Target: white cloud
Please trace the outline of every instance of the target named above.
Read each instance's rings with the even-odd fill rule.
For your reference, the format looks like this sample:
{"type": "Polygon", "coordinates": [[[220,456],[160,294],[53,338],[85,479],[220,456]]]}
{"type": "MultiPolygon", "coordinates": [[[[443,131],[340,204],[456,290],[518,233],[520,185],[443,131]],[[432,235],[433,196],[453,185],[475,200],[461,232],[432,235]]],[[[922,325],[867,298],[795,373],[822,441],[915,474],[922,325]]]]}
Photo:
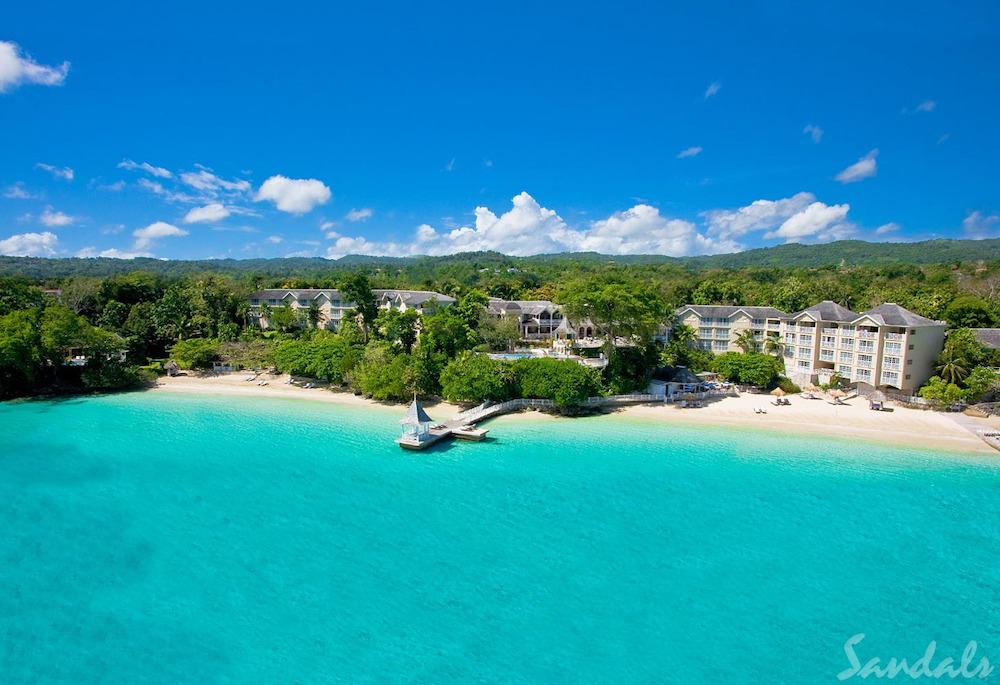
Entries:
{"type": "Polygon", "coordinates": [[[49,231],[40,233],[27,233],[13,235],[6,239],[0,240],[0,254],[14,256],[50,257],[55,255],[58,244],[58,237],[49,231]]]}
{"type": "Polygon", "coordinates": [[[449,172],[453,171],[456,162],[456,158],[452,158],[445,166],[445,171],[449,172]]]}
{"type": "Polygon", "coordinates": [[[512,199],[512,209],[498,216],[486,207],[476,207],[474,225],[439,231],[426,224],[419,226],[412,239],[404,242],[374,242],[362,237],[349,237],[332,231],[327,237],[334,241],[327,251],[327,257],[336,258],[349,254],[408,255],[419,254],[440,255],[460,252],[494,250],[517,256],[572,251],[595,251],[607,254],[669,254],[678,256],[739,249],[732,241],[719,241],[700,234],[695,225],[689,222],[661,216],[658,209],[642,204],[580,228],[571,227],[553,210],[543,207],[527,193],[523,192],[512,199]]]}
{"type": "Polygon", "coordinates": [[[945,133],[938,138],[937,143],[939,145],[940,145],[947,141],[950,137],[950,133],[945,133]]]}
{"type": "Polygon", "coordinates": [[[977,210],[969,213],[962,223],[963,230],[968,237],[977,239],[990,238],[995,238],[1000,236],[1000,215],[995,214],[987,216],[977,210]]]}
{"type": "Polygon", "coordinates": [[[280,236],[273,235],[266,238],[266,242],[273,244],[279,244],[283,242],[283,238],[280,236]]]}
{"type": "Polygon", "coordinates": [[[707,99],[718,93],[721,88],[721,83],[717,81],[712,83],[706,90],[704,94],[704,98],[707,99]]]}
{"type": "Polygon", "coordinates": [[[937,103],[932,100],[926,100],[916,107],[916,112],[929,112],[935,109],[937,103]]]}
{"type": "Polygon", "coordinates": [[[125,159],[116,166],[120,168],[133,171],[140,170],[144,171],[156,177],[163,178],[172,178],[172,173],[164,168],[154,166],[146,162],[141,163],[137,163],[129,159],[125,159]]]}
{"type": "Polygon", "coordinates": [[[152,181],[145,178],[140,178],[137,183],[140,187],[144,188],[158,195],[164,195],[166,191],[163,185],[158,182],[152,181]]]}
{"type": "Polygon", "coordinates": [[[879,226],[873,231],[877,235],[883,235],[899,230],[901,227],[901,225],[895,222],[890,222],[879,226]]]}
{"type": "Polygon", "coordinates": [[[23,182],[17,182],[5,189],[3,193],[3,197],[9,199],[36,199],[36,196],[26,190],[23,182]]]}
{"type": "Polygon", "coordinates": [[[205,206],[191,209],[186,215],[183,220],[185,223],[214,222],[227,218],[232,212],[220,203],[212,203],[205,206]]]}
{"type": "Polygon", "coordinates": [[[842,183],[848,183],[857,182],[876,175],[877,171],[877,167],[876,158],[879,152],[878,147],[863,157],[857,162],[846,168],[836,175],[835,179],[842,183]]]}
{"type": "Polygon", "coordinates": [[[309,212],[317,206],[327,203],[332,197],[330,189],[320,181],[315,179],[291,179],[278,174],[269,178],[261,185],[254,198],[255,203],[266,200],[273,202],[279,210],[289,213],[299,215],[309,212]]]}
{"type": "Polygon", "coordinates": [[[248,181],[240,179],[233,181],[227,181],[201,167],[198,172],[185,172],[179,175],[183,183],[197,190],[214,195],[221,191],[228,191],[232,193],[248,193],[252,188],[248,181]]]}
{"type": "Polygon", "coordinates": [[[369,208],[353,209],[349,212],[348,212],[345,218],[351,222],[355,222],[367,220],[373,216],[373,211],[369,208]]]}
{"type": "Polygon", "coordinates": [[[167,237],[172,237],[187,236],[189,232],[165,222],[160,221],[149,225],[143,228],[133,231],[133,235],[136,239],[133,249],[136,251],[142,250],[149,246],[156,240],[167,237]]]}
{"type": "Polygon", "coordinates": [[[804,127],[803,132],[805,134],[809,134],[811,138],[814,143],[818,143],[821,141],[824,131],[818,126],[810,123],[804,127]]]}
{"type": "Polygon", "coordinates": [[[126,187],[126,183],[120,180],[116,182],[111,184],[100,184],[95,186],[100,190],[111,192],[120,192],[126,187]]]}
{"type": "Polygon", "coordinates": [[[789,242],[798,242],[803,239],[811,238],[823,241],[844,239],[855,232],[854,226],[846,221],[846,216],[850,208],[849,204],[827,205],[821,202],[813,202],[806,208],[784,221],[778,229],[764,233],[764,239],[777,238],[782,238],[789,242]]]}
{"type": "Polygon", "coordinates": [[[99,231],[103,234],[108,235],[121,233],[125,228],[125,224],[110,224],[102,227],[99,231]]]}
{"type": "Polygon", "coordinates": [[[54,178],[72,181],[74,177],[74,172],[72,168],[66,167],[59,168],[45,163],[36,163],[35,168],[44,170],[50,173],[54,178]]]}
{"type": "Polygon", "coordinates": [[[69,225],[75,222],[76,218],[59,211],[53,211],[50,206],[43,211],[39,218],[41,223],[48,227],[59,227],[69,225]]]}
{"type": "Polygon", "coordinates": [[[23,84],[34,84],[51,86],[62,85],[69,71],[70,63],[64,62],[58,66],[49,66],[37,64],[30,56],[23,53],[17,43],[0,41],[0,94],[23,84]]]}
{"type": "Polygon", "coordinates": [[[757,200],[746,206],[733,210],[712,210],[703,212],[701,216],[706,220],[709,235],[716,236],[721,240],[730,240],[741,237],[751,231],[772,230],[788,219],[802,211],[816,200],[814,194],[801,192],[792,197],[775,201],[769,200],[757,200]]]}
{"type": "Polygon", "coordinates": [[[739,246],[728,241],[720,243],[699,233],[696,226],[690,222],[661,216],[657,208],[644,204],[639,204],[626,211],[617,213],[606,219],[593,222],[588,230],[581,231],[577,250],[598,252],[604,254],[658,254],[676,256],[684,256],[696,254],[708,254],[738,250],[739,246]]]}
{"type": "Polygon", "coordinates": [[[99,251],[94,247],[85,247],[77,252],[75,256],[79,258],[93,258],[98,257],[120,259],[133,259],[141,257],[152,258],[153,254],[146,252],[141,252],[125,251],[114,248],[99,251]]]}
{"type": "Polygon", "coordinates": [[[337,223],[330,221],[323,221],[320,225],[320,230],[327,231],[335,227],[337,223]]]}
{"type": "Polygon", "coordinates": [[[677,154],[676,158],[681,159],[696,156],[702,152],[703,148],[699,146],[694,146],[686,149],[677,154]]]}

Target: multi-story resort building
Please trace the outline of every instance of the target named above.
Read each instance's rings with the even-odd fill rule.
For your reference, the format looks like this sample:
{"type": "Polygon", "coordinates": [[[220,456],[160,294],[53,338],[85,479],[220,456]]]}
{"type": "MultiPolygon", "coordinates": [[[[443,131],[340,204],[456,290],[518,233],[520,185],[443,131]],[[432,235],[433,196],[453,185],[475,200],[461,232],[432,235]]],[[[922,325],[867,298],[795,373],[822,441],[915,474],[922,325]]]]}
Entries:
{"type": "MultiPolygon", "coordinates": [[[[287,303],[293,310],[300,311],[309,310],[314,303],[318,308],[320,315],[320,327],[336,331],[347,312],[355,308],[355,304],[346,299],[337,289],[266,289],[250,294],[249,301],[252,316],[264,328],[268,327],[267,317],[261,313],[268,308],[272,309],[283,306],[287,303]]],[[[374,289],[372,292],[379,307],[383,309],[395,309],[401,311],[414,309],[424,314],[431,306],[448,306],[456,302],[455,298],[435,292],[410,290],[374,289]]]]}
{"type": "Polygon", "coordinates": [[[574,326],[561,312],[561,306],[550,301],[540,300],[505,300],[497,298],[490,298],[486,308],[489,313],[498,317],[516,317],[522,339],[532,341],[553,339],[562,333],[569,337],[589,338],[595,335],[595,327],[588,319],[574,326]]]}
{"type": "Polygon", "coordinates": [[[933,373],[933,365],[943,346],[946,324],[920,316],[896,304],[887,303],[858,314],[830,301],[825,301],[799,312],[787,314],[771,308],[739,307],[717,307],[688,305],[678,310],[678,320],[696,329],[698,346],[715,352],[738,351],[734,341],[741,331],[748,328],[754,331],[754,339],[762,342],[767,334],[778,333],[778,342],[783,350],[787,376],[798,382],[826,382],[834,373],[851,382],[894,388],[907,392],[916,391],[933,373]]]}
{"type": "Polygon", "coordinates": [[[735,343],[737,337],[747,329],[752,329],[755,341],[762,345],[767,333],[780,331],[781,318],[788,317],[786,313],[771,307],[758,307],[686,305],[677,311],[677,320],[695,330],[697,335],[697,346],[701,349],[718,353],[740,350],[735,343]]]}

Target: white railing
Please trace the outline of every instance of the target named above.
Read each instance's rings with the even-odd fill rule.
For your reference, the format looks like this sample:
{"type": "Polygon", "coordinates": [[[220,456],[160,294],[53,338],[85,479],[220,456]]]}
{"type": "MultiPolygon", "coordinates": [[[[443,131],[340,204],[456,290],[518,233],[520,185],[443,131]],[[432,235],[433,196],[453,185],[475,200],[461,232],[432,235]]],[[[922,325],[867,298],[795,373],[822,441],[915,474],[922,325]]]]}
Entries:
{"type": "Polygon", "coordinates": [[[821,330],[822,334],[831,335],[835,335],[839,332],[838,329],[834,328],[824,328],[821,330]]]}
{"type": "Polygon", "coordinates": [[[901,341],[905,339],[905,334],[897,333],[885,333],[885,339],[888,340],[901,341]]]}
{"type": "Polygon", "coordinates": [[[878,334],[875,332],[865,330],[861,330],[857,332],[858,337],[863,338],[870,339],[874,339],[878,337],[878,334]]]}

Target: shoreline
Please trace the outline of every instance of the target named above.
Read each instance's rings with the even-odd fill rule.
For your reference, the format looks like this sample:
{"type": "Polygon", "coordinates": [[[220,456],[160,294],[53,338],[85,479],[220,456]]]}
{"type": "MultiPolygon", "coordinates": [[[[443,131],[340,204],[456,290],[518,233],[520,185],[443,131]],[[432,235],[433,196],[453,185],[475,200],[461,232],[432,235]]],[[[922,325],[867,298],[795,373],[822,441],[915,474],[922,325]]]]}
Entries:
{"type": "MultiPolygon", "coordinates": [[[[656,404],[630,405],[616,409],[608,414],[630,419],[677,425],[723,427],[793,435],[826,436],[856,441],[860,449],[869,442],[900,448],[909,448],[986,456],[999,456],[996,450],[949,415],[938,412],[894,406],[892,412],[872,412],[863,398],[856,398],[843,405],[832,405],[824,400],[806,400],[794,395],[790,397],[791,406],[773,406],[770,396],[745,394],[739,397],[727,397],[710,400],[701,408],[682,408],[677,404],[656,404]],[[766,414],[755,414],[755,407],[766,409],[766,414]]],[[[250,374],[234,373],[215,376],[191,376],[161,377],[149,390],[179,393],[293,399],[389,410],[397,408],[402,416],[406,405],[377,402],[346,392],[333,391],[321,383],[310,389],[284,382],[288,376],[267,376],[268,385],[264,386],[244,379],[250,374]]],[[[488,421],[508,420],[521,421],[570,420],[535,411],[531,411],[494,418],[488,421]]],[[[437,420],[446,420],[463,410],[460,406],[443,401],[427,407],[437,420]]],[[[1000,429],[1000,416],[987,419],[971,419],[981,428],[1000,429]]]]}

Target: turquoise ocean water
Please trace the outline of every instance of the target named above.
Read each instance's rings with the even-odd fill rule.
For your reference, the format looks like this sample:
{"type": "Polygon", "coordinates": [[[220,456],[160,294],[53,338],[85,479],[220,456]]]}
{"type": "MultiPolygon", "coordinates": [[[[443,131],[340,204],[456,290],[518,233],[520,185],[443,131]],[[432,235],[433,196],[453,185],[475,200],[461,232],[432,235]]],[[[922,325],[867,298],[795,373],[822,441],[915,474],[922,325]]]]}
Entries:
{"type": "Polygon", "coordinates": [[[401,410],[356,408],[301,401],[140,393],[85,399],[0,404],[0,682],[96,684],[193,683],[823,683],[849,666],[842,646],[851,635],[865,633],[858,655],[915,659],[936,639],[938,657],[959,658],[969,640],[978,641],[978,654],[1000,663],[1000,461],[737,430],[690,428],[612,417],[542,422],[509,417],[492,422],[493,443],[458,443],[427,453],[404,453],[392,442],[401,410]]]}

